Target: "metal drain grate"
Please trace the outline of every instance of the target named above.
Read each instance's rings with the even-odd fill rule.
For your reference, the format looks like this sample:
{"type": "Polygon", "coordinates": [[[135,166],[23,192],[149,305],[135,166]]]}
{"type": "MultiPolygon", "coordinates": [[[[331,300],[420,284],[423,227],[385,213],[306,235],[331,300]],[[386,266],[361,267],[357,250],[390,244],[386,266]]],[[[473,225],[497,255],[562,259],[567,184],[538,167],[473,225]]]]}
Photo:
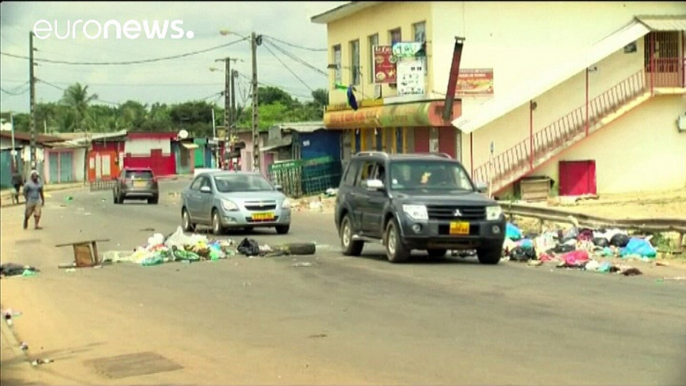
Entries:
{"type": "Polygon", "coordinates": [[[153,352],[139,353],[108,357],[91,360],[85,362],[86,364],[94,367],[98,373],[110,378],[115,379],[173,371],[183,369],[183,367],[153,352]]]}

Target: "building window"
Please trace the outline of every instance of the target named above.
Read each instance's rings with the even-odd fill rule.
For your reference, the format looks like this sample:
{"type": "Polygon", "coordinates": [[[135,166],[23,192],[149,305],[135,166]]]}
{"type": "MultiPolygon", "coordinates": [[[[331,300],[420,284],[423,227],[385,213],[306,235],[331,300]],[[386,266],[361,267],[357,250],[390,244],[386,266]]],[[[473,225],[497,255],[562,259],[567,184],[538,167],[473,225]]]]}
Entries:
{"type": "Polygon", "coordinates": [[[341,47],[340,45],[336,45],[334,46],[333,47],[333,62],[336,67],[334,70],[334,79],[335,83],[342,83],[341,70],[342,60],[341,51],[341,47]]]}
{"type": "MultiPolygon", "coordinates": [[[[421,42],[426,43],[426,22],[420,22],[413,25],[414,42],[421,42]]],[[[428,73],[427,63],[427,59],[425,55],[422,59],[422,64],[424,68],[424,76],[428,73]]]]}
{"type": "Polygon", "coordinates": [[[351,83],[354,85],[360,85],[360,45],[359,40],[355,40],[350,42],[351,64],[350,62],[351,74],[351,83]]]}
{"type": "Polygon", "coordinates": [[[369,59],[368,63],[369,67],[369,83],[374,83],[375,76],[374,71],[374,46],[379,45],[379,34],[375,34],[368,37],[369,47],[369,59]]]}
{"type": "Polygon", "coordinates": [[[391,46],[396,43],[401,42],[402,40],[401,28],[398,28],[393,30],[389,31],[391,46]]]}

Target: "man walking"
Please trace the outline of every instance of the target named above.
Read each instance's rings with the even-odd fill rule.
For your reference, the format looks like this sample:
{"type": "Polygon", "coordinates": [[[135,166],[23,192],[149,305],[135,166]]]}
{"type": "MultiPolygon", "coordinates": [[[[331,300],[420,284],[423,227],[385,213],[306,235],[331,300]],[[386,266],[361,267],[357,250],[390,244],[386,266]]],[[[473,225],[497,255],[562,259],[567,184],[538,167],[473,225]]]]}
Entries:
{"type": "Polygon", "coordinates": [[[39,176],[37,170],[32,170],[30,176],[31,177],[29,181],[24,184],[24,194],[26,202],[26,207],[23,228],[27,230],[29,218],[33,215],[35,222],[35,229],[42,229],[39,225],[40,218],[42,210],[41,209],[45,202],[43,189],[43,185],[39,180],[39,176]]]}

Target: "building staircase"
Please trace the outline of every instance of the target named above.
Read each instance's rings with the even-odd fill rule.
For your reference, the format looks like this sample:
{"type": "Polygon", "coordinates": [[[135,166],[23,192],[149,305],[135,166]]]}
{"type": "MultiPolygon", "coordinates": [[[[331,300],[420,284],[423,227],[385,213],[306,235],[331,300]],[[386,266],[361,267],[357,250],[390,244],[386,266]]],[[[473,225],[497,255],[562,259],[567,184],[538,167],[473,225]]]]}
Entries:
{"type": "Polygon", "coordinates": [[[472,177],[476,181],[488,182],[491,194],[495,194],[530,173],[536,168],[594,132],[609,124],[618,118],[650,99],[652,94],[646,80],[646,72],[641,70],[591,100],[586,104],[574,110],[541,130],[534,132],[532,138],[528,137],[507,150],[491,158],[489,162],[474,168],[472,177]],[[588,107],[588,116],[586,111],[588,107]]]}

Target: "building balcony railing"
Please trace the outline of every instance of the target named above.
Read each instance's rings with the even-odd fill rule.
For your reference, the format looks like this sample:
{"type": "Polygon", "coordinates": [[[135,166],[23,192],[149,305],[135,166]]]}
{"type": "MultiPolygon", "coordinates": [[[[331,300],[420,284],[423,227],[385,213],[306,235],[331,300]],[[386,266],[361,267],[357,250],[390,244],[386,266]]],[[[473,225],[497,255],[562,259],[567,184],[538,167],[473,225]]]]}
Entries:
{"type": "Polygon", "coordinates": [[[686,87],[686,82],[684,76],[685,73],[684,68],[686,64],[686,58],[655,58],[646,66],[647,84],[652,85],[653,88],[675,88],[686,87]]]}

